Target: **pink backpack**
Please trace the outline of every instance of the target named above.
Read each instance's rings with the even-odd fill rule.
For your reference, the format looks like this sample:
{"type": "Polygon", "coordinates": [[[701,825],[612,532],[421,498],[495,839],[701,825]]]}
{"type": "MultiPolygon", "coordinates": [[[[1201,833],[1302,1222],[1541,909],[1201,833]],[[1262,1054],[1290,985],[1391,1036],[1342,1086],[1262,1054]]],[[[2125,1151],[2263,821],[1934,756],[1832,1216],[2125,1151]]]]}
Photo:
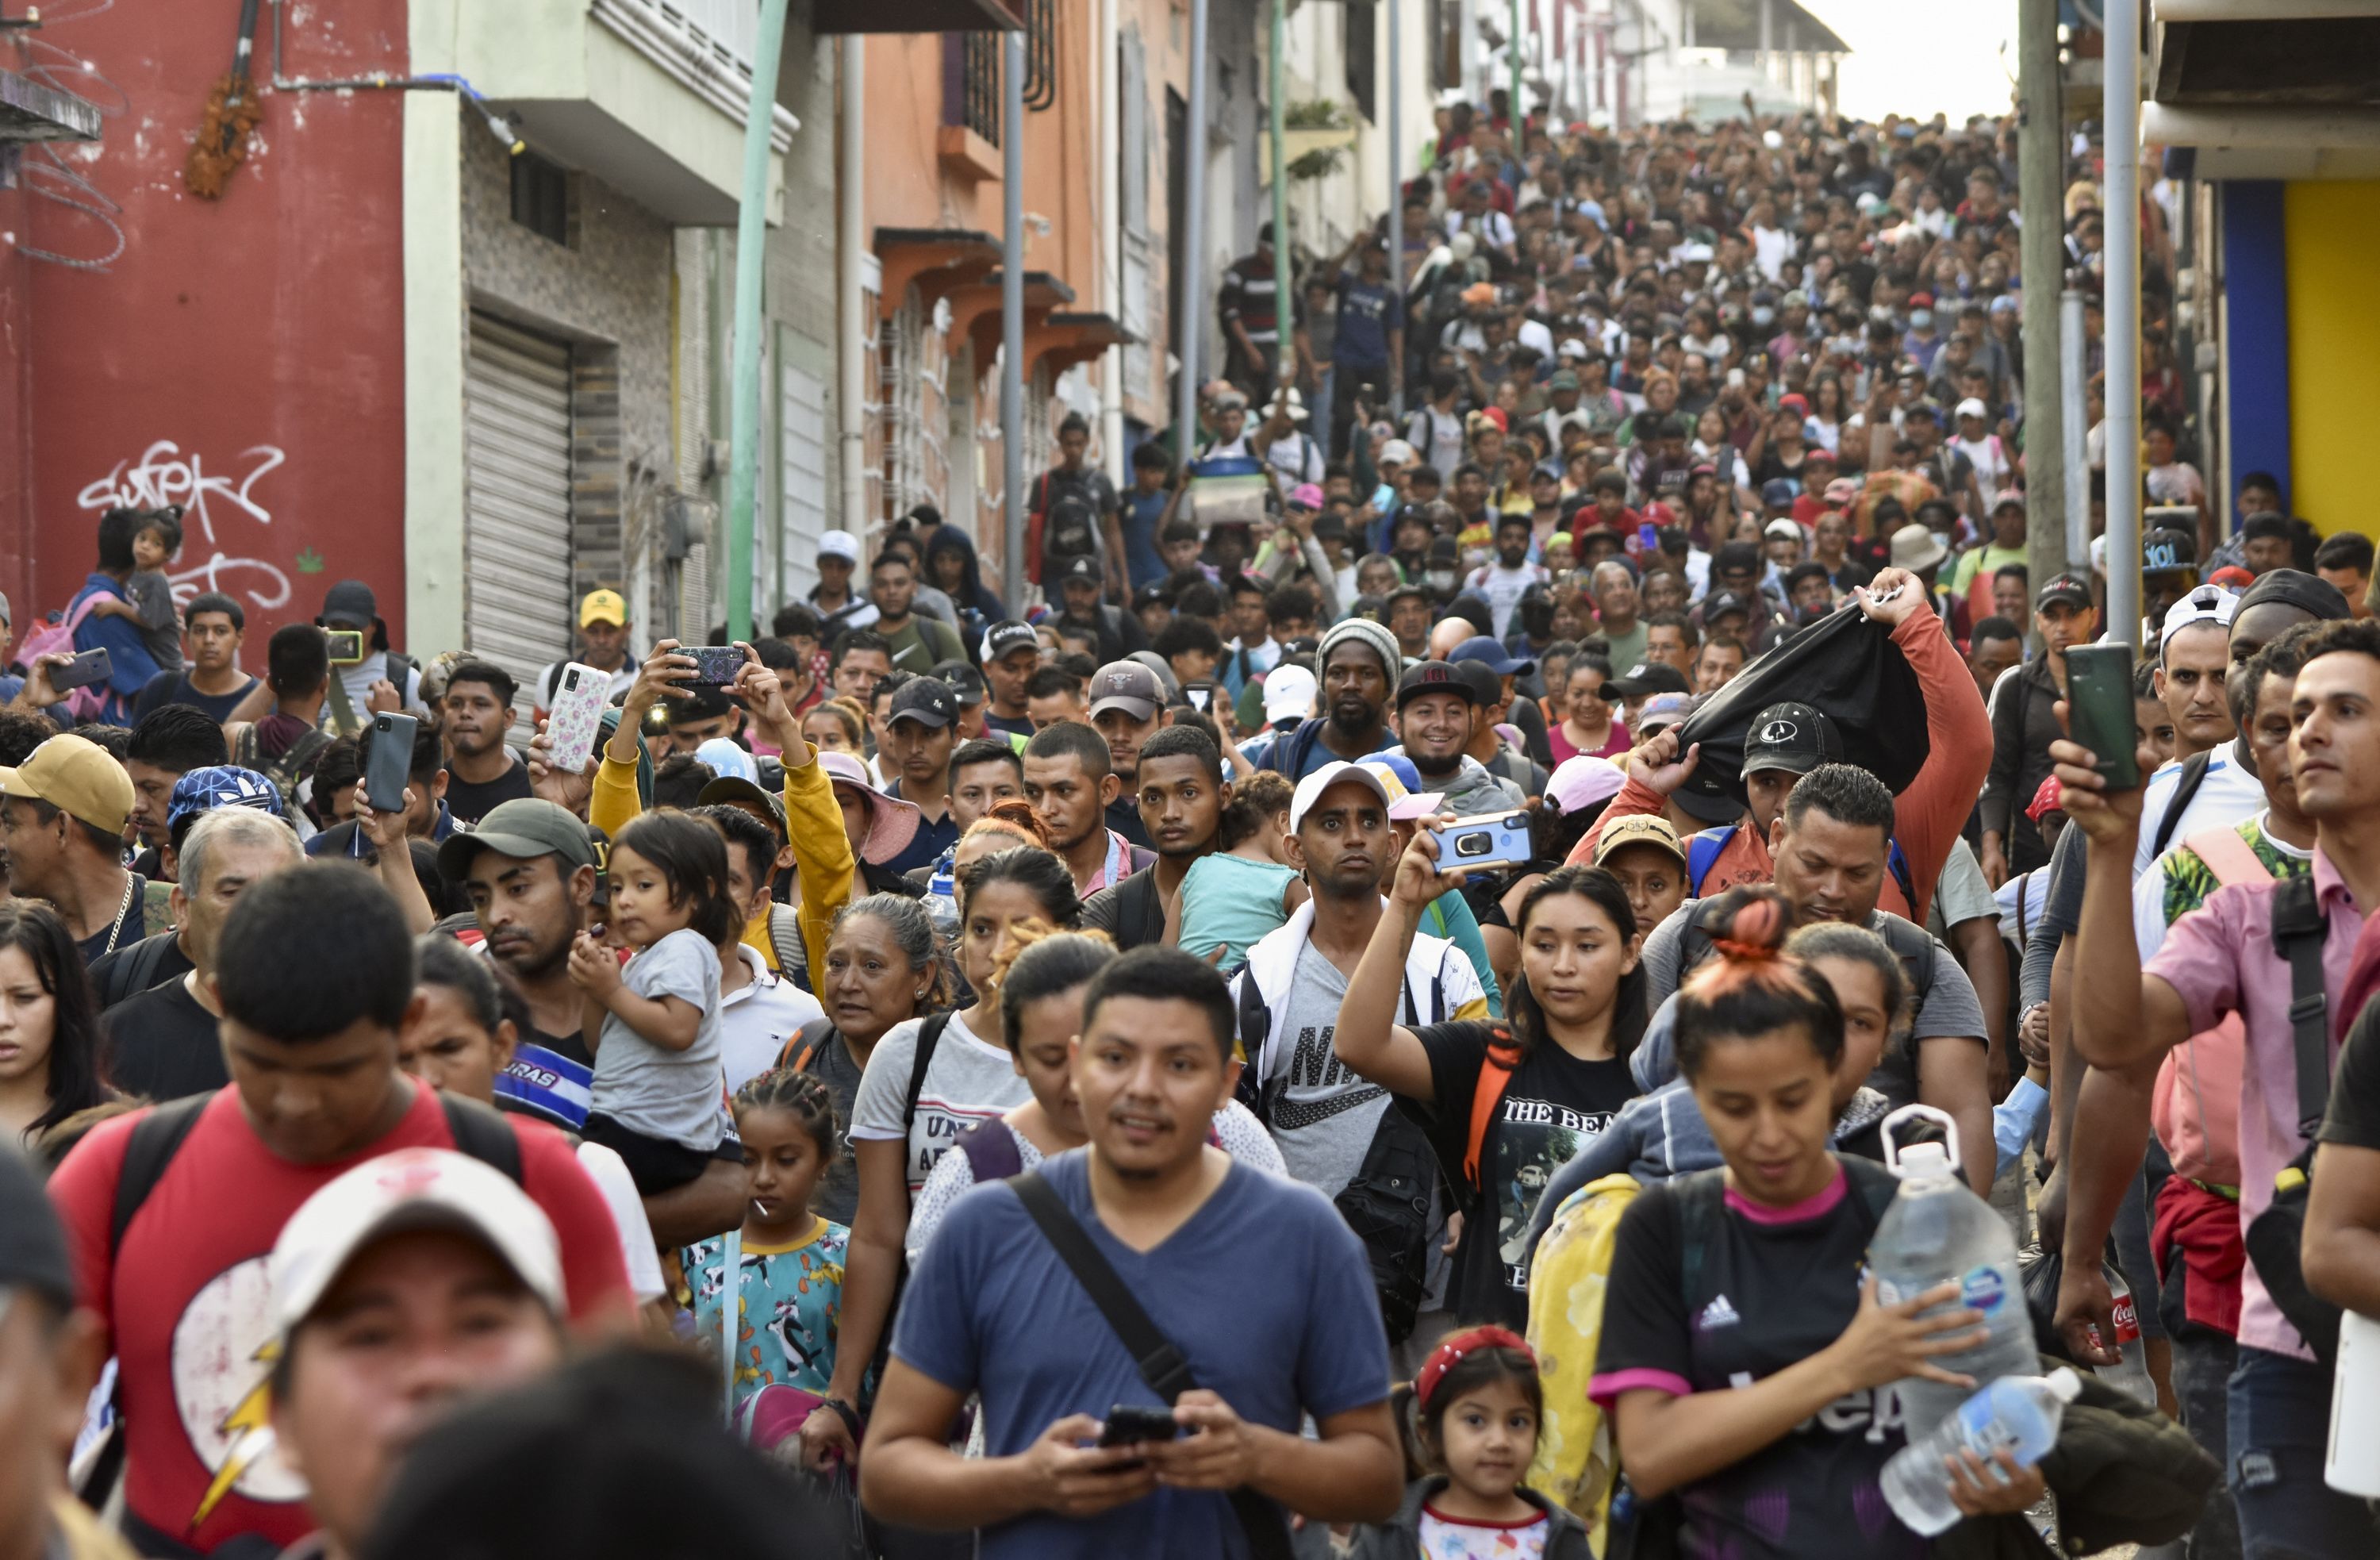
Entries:
{"type": "MultiPolygon", "coordinates": [[[[75,634],[104,593],[93,589],[58,624],[46,623],[29,633],[18,643],[18,654],[22,664],[30,669],[44,655],[75,653],[75,634]]],[[[96,720],[102,712],[107,691],[103,684],[71,690],[66,698],[66,708],[79,721],[96,720]]]]}

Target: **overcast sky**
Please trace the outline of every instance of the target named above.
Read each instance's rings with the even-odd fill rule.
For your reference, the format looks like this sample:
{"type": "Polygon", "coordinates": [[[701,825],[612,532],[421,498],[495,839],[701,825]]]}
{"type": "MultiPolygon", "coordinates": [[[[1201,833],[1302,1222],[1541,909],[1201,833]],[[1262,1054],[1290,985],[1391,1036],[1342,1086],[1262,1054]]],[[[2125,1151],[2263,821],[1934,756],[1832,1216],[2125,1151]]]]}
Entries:
{"type": "Polygon", "coordinates": [[[1828,24],[1854,51],[1841,62],[1840,105],[1845,114],[1873,120],[1890,111],[1924,116],[1939,110],[1956,121],[1972,113],[2000,114],[2009,110],[2015,54],[2017,0],[1960,0],[1954,4],[1917,4],[1911,0],[1803,0],[1805,7],[1828,24]]]}

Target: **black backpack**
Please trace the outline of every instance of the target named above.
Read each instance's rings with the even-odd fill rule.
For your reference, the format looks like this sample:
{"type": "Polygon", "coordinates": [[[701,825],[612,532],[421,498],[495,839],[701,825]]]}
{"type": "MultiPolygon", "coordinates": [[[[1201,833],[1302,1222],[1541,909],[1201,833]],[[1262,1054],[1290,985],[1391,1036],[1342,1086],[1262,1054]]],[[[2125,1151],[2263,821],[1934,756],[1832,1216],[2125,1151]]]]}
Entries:
{"type": "MultiPolygon", "coordinates": [[[[1333,1200],[1334,1206],[1364,1246],[1390,1343],[1410,1336],[1423,1298],[1430,1233],[1429,1211],[1439,1166],[1427,1132],[1392,1095],[1356,1172],[1333,1200]]],[[[1270,1027],[1270,1016],[1252,974],[1240,980],[1237,1003],[1239,1040],[1246,1058],[1257,1058],[1270,1027]]],[[[1243,1068],[1240,1089],[1243,1102],[1270,1127],[1265,1084],[1251,1066],[1243,1068]]],[[[1443,984],[1432,977],[1428,1023],[1442,1023],[1446,1018],[1443,984]]],[[[1408,984],[1404,989],[1405,1024],[1417,1030],[1423,1023],[1408,984]]]]}
{"type": "Polygon", "coordinates": [[[1042,581],[1045,590],[1053,587],[1065,565],[1077,557],[1097,557],[1099,550],[1099,518],[1090,501],[1080,492],[1071,487],[1052,494],[1045,513],[1041,541],[1042,581]]]}

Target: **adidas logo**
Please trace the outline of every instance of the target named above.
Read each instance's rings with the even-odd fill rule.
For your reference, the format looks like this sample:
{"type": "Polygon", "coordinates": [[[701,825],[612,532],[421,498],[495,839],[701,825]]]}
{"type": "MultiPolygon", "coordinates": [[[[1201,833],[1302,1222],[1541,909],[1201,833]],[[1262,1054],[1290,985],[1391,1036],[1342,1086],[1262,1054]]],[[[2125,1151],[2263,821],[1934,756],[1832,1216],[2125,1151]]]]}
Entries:
{"type": "Polygon", "coordinates": [[[1722,1294],[1717,1297],[1704,1308],[1699,1320],[1700,1330],[1707,1332],[1737,1324],[1742,1318],[1726,1297],[1722,1294]]]}

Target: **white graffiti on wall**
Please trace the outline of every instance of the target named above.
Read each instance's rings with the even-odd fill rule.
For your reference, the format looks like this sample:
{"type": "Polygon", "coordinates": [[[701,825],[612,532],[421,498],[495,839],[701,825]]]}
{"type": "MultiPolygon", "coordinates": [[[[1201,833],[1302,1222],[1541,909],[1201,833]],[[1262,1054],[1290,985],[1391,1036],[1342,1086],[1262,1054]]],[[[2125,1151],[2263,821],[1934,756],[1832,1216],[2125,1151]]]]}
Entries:
{"type": "Polygon", "coordinates": [[[186,530],[182,568],[170,577],[179,600],[202,591],[238,591],[259,609],[277,609],[290,600],[290,579],[279,567],[262,558],[227,554],[222,546],[211,501],[224,508],[226,522],[243,518],[269,528],[273,517],[254,492],[261,480],[285,463],[285,453],[278,446],[256,445],[243,451],[233,460],[237,475],[209,474],[200,451],[184,452],[171,440],[157,440],[133,460],[119,460],[108,474],[83,486],[77,502],[86,511],[103,512],[113,506],[155,507],[179,504],[193,525],[186,530]],[[203,552],[203,561],[190,561],[203,552]]]}

